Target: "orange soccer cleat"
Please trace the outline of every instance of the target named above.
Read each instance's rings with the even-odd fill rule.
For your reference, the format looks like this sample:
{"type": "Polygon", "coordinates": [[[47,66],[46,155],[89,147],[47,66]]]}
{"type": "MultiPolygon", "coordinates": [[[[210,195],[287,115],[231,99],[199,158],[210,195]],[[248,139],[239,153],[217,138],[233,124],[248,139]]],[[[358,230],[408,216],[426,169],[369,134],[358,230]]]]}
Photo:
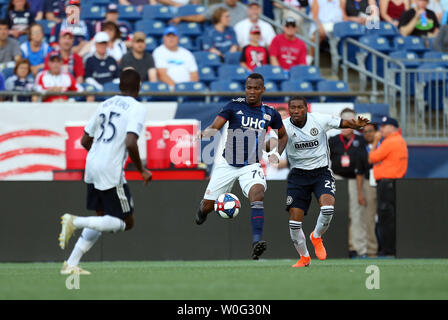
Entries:
{"type": "Polygon", "coordinates": [[[300,267],[307,267],[309,266],[311,261],[310,256],[307,257],[301,256],[299,260],[298,260],[296,264],[292,265],[293,268],[300,267]]]}
{"type": "Polygon", "coordinates": [[[325,248],[321,237],[317,238],[316,239],[313,235],[314,231],[310,234],[310,238],[314,247],[316,256],[319,260],[325,260],[327,256],[325,248]]]}

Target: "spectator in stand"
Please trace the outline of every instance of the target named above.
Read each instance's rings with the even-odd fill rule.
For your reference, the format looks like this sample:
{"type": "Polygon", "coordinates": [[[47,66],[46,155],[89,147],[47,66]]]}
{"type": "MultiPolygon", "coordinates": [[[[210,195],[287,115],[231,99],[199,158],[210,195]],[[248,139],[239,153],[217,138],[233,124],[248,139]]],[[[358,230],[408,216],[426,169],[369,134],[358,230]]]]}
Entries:
{"type": "Polygon", "coordinates": [[[193,22],[197,22],[201,23],[210,20],[213,14],[217,8],[222,7],[226,9],[230,14],[230,21],[229,26],[233,27],[239,22],[247,18],[247,10],[246,6],[242,4],[237,0],[224,0],[222,3],[218,3],[210,6],[204,14],[200,14],[194,15],[189,16],[177,17],[171,20],[170,23],[177,24],[182,21],[193,22]]]}
{"type": "Polygon", "coordinates": [[[269,47],[271,43],[276,34],[272,26],[268,23],[264,21],[259,19],[261,13],[261,9],[260,4],[256,1],[251,1],[248,5],[247,14],[248,12],[248,18],[241,21],[236,24],[234,28],[237,38],[239,46],[243,47],[249,44],[250,40],[249,39],[250,29],[255,25],[260,28],[261,36],[259,40],[260,41],[259,46],[269,47]]]}
{"type": "Polygon", "coordinates": [[[446,24],[441,27],[441,28],[436,37],[433,43],[433,47],[435,51],[444,52],[448,52],[448,25],[446,24]]]}
{"type": "Polygon", "coordinates": [[[95,34],[101,31],[103,31],[103,24],[108,21],[114,22],[114,23],[118,25],[120,31],[121,37],[122,40],[126,42],[127,46],[130,47],[131,43],[129,37],[129,36],[131,32],[131,25],[126,21],[122,21],[118,20],[118,8],[117,4],[113,3],[112,3],[108,5],[104,21],[99,21],[94,25],[95,34]]]}
{"type": "Polygon", "coordinates": [[[211,20],[213,25],[205,34],[203,38],[203,50],[211,52],[217,54],[223,60],[225,53],[230,52],[235,52],[239,50],[235,32],[233,28],[229,27],[230,15],[228,11],[221,7],[214,12],[211,20]]]}
{"type": "Polygon", "coordinates": [[[351,21],[356,22],[363,25],[366,25],[367,19],[370,14],[375,12],[371,11],[369,14],[366,9],[370,6],[376,6],[376,0],[340,0],[340,3],[343,14],[343,21],[351,21]]]}
{"type": "Polygon", "coordinates": [[[128,67],[133,67],[140,75],[142,82],[146,81],[155,82],[157,81],[157,72],[155,66],[154,60],[151,54],[146,49],[146,45],[145,41],[146,37],[143,32],[135,32],[132,38],[132,45],[131,49],[124,55],[120,65],[121,69],[128,67]]]}
{"type": "Polygon", "coordinates": [[[165,29],[163,39],[163,44],[156,48],[153,53],[155,63],[157,70],[157,74],[159,81],[165,82],[169,86],[171,90],[174,90],[175,84],[183,82],[195,82],[199,81],[198,69],[197,64],[193,55],[189,50],[178,46],[179,40],[177,28],[171,26],[165,29]]]}
{"type": "Polygon", "coordinates": [[[71,91],[77,92],[82,91],[81,87],[77,85],[75,78],[70,74],[62,71],[62,58],[59,52],[55,51],[50,53],[49,62],[49,69],[43,71],[39,73],[36,79],[35,87],[37,92],[44,93],[55,93],[59,94],[46,97],[43,101],[46,102],[63,101],[68,100],[68,96],[58,95],[64,92],[71,91]]]}
{"type": "MultiPolygon", "coordinates": [[[[34,79],[31,72],[31,65],[27,59],[19,59],[16,64],[14,70],[14,74],[7,79],[6,78],[5,87],[7,91],[28,92],[33,92],[34,88],[34,79]]],[[[37,101],[37,96],[18,96],[16,101],[24,102],[37,101]]]]}
{"type": "Polygon", "coordinates": [[[119,69],[116,60],[108,54],[108,44],[110,40],[109,35],[105,32],[99,32],[94,36],[95,48],[95,52],[87,57],[85,60],[85,82],[94,86],[99,91],[103,91],[103,84],[110,82],[119,83],[119,69]]]}
{"type": "MultiPolygon", "coordinates": [[[[276,18],[276,20],[280,23],[286,19],[286,18],[290,17],[297,21],[298,24],[303,27],[298,31],[304,34],[306,33],[302,31],[305,22],[302,16],[291,10],[277,3],[274,3],[274,11],[276,18]]],[[[311,6],[312,0],[283,0],[282,2],[286,5],[301,12],[305,15],[307,14],[307,7],[311,6]]]]}
{"type": "MultiPolygon", "coordinates": [[[[83,48],[90,40],[94,35],[93,26],[88,22],[80,19],[76,25],[70,24],[65,17],[61,22],[54,26],[51,32],[50,40],[50,44],[53,45],[59,41],[58,37],[61,31],[68,29],[74,34],[75,38],[74,47],[72,48],[73,52],[77,53],[81,52],[83,48]]],[[[81,11],[81,8],[79,0],[69,0],[69,4],[73,6],[78,6],[81,11]]]]}
{"type": "Polygon", "coordinates": [[[10,0],[9,4],[7,8],[6,19],[8,21],[9,29],[9,34],[15,38],[27,33],[28,28],[34,23],[34,17],[31,12],[30,7],[26,0],[10,0]]]}
{"type": "Polygon", "coordinates": [[[242,49],[241,58],[241,65],[250,71],[253,71],[255,68],[269,63],[269,53],[266,47],[259,45],[261,36],[261,31],[258,25],[253,25],[250,30],[250,43],[242,49]]]}
{"type": "MultiPolygon", "coordinates": [[[[77,54],[72,52],[72,48],[74,43],[74,36],[72,32],[68,29],[61,31],[59,36],[58,49],[56,49],[60,52],[62,59],[62,71],[70,74],[75,77],[77,83],[84,83],[84,72],[85,74],[83,59],[77,54]]],[[[49,55],[46,56],[44,70],[49,70],[49,55]]]]}
{"type": "Polygon", "coordinates": [[[297,30],[296,21],[290,17],[285,20],[283,29],[283,33],[278,35],[273,39],[269,48],[269,52],[271,64],[275,66],[279,66],[288,71],[292,66],[299,65],[307,65],[307,49],[305,43],[296,36],[297,30]]]}
{"type": "Polygon", "coordinates": [[[397,120],[389,117],[383,117],[380,123],[380,132],[376,133],[373,141],[371,150],[369,154],[369,161],[373,166],[373,172],[377,185],[378,221],[378,230],[380,247],[379,256],[395,256],[396,252],[396,180],[403,178],[406,174],[408,163],[408,151],[406,143],[399,131],[399,125],[397,120]],[[378,144],[383,137],[384,139],[377,148],[378,144]]]}
{"type": "Polygon", "coordinates": [[[12,67],[15,65],[15,61],[21,57],[21,53],[18,41],[14,39],[9,37],[9,31],[8,22],[5,20],[0,20],[0,66],[5,67],[12,67]]]}
{"type": "Polygon", "coordinates": [[[381,19],[392,24],[397,27],[401,16],[405,11],[409,10],[410,6],[410,0],[380,0],[380,11],[381,19]]]}
{"type": "Polygon", "coordinates": [[[428,0],[416,0],[416,6],[404,12],[400,18],[398,26],[399,32],[404,36],[409,36],[409,35],[422,37],[421,36],[435,37],[439,29],[439,23],[436,14],[431,10],[427,9],[428,0]]]}
{"type": "Polygon", "coordinates": [[[43,11],[45,19],[48,20],[54,21],[58,23],[61,23],[66,16],[65,9],[67,0],[44,0],[43,11]]]}
{"type": "Polygon", "coordinates": [[[44,4],[45,0],[29,0],[27,1],[30,6],[30,9],[31,13],[34,17],[34,19],[35,21],[42,20],[44,16],[43,17],[44,4]]]}
{"type": "Polygon", "coordinates": [[[29,32],[28,41],[24,42],[20,47],[22,55],[22,57],[28,60],[31,66],[31,70],[34,77],[35,75],[43,69],[44,65],[44,60],[48,54],[52,49],[44,39],[44,33],[43,28],[39,23],[35,23],[30,27],[29,32]]]}

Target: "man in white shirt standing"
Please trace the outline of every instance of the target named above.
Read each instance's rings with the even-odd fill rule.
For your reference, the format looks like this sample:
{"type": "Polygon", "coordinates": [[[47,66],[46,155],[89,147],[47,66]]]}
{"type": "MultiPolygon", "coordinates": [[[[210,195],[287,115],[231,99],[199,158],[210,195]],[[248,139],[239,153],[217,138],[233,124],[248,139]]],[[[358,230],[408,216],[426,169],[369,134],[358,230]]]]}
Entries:
{"type": "Polygon", "coordinates": [[[190,51],[178,46],[179,40],[178,32],[175,27],[171,26],[165,29],[163,39],[163,44],[156,48],[153,53],[154,60],[157,71],[158,79],[163,82],[169,85],[172,91],[174,88],[175,84],[183,82],[195,82],[199,81],[198,69],[197,64],[193,55],[190,51]]]}
{"type": "Polygon", "coordinates": [[[237,36],[237,40],[240,47],[244,47],[250,43],[250,38],[249,38],[251,26],[257,25],[259,26],[261,33],[260,41],[259,45],[266,47],[270,47],[269,46],[272,40],[276,35],[276,34],[272,26],[268,23],[264,21],[259,19],[261,13],[261,9],[260,4],[256,1],[251,1],[248,5],[248,18],[241,21],[236,24],[234,28],[237,36]]]}
{"type": "Polygon", "coordinates": [[[141,82],[139,73],[133,69],[125,69],[120,76],[120,87],[121,94],[113,97],[103,102],[85,127],[85,133],[81,140],[83,147],[88,150],[84,180],[87,184],[87,209],[96,211],[97,216],[81,217],[66,213],[62,217],[62,230],[59,236],[59,244],[62,249],[66,248],[69,240],[76,229],[83,229],[82,233],[75,246],[69,258],[62,267],[61,274],[91,274],[78,266],[80,259],[95,243],[99,238],[102,232],[114,232],[130,230],[133,226],[133,201],[124,174],[124,167],[128,154],[140,173],[146,185],[152,178],[151,172],[145,169],[140,158],[137,140],[143,128],[146,116],[146,107],[135,99],[138,97],[141,82]]]}

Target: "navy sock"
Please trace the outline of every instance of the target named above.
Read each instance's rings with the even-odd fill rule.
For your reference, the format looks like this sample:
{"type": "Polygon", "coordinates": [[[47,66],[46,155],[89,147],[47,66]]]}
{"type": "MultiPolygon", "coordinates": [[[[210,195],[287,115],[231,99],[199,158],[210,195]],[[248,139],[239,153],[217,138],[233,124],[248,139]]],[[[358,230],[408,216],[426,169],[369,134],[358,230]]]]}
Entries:
{"type": "Polygon", "coordinates": [[[251,203],[251,220],[253,239],[253,243],[255,243],[261,240],[263,230],[264,222],[264,210],[263,201],[255,201],[251,203]]]}

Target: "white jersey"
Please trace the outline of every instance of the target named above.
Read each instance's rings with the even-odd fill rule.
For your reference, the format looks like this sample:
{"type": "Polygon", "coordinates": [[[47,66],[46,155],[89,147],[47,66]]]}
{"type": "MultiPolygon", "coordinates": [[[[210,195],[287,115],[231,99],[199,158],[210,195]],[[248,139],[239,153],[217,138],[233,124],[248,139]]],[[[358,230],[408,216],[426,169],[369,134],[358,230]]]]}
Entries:
{"type": "Polygon", "coordinates": [[[310,170],[328,166],[330,163],[330,159],[328,143],[326,132],[331,129],[339,128],[341,123],[341,118],[329,115],[317,113],[307,113],[307,121],[302,129],[292,124],[290,117],[282,121],[288,134],[288,140],[286,149],[289,164],[291,168],[297,168],[305,170],[310,170]]]}
{"type": "Polygon", "coordinates": [[[126,182],[123,168],[128,155],[125,143],[126,136],[129,131],[139,136],[143,128],[146,116],[146,108],[139,102],[132,97],[128,96],[115,96],[101,103],[94,115],[90,120],[85,128],[85,132],[95,139],[87,156],[86,162],[85,177],[84,181],[87,183],[93,183],[96,189],[101,190],[108,190],[126,182]]]}

